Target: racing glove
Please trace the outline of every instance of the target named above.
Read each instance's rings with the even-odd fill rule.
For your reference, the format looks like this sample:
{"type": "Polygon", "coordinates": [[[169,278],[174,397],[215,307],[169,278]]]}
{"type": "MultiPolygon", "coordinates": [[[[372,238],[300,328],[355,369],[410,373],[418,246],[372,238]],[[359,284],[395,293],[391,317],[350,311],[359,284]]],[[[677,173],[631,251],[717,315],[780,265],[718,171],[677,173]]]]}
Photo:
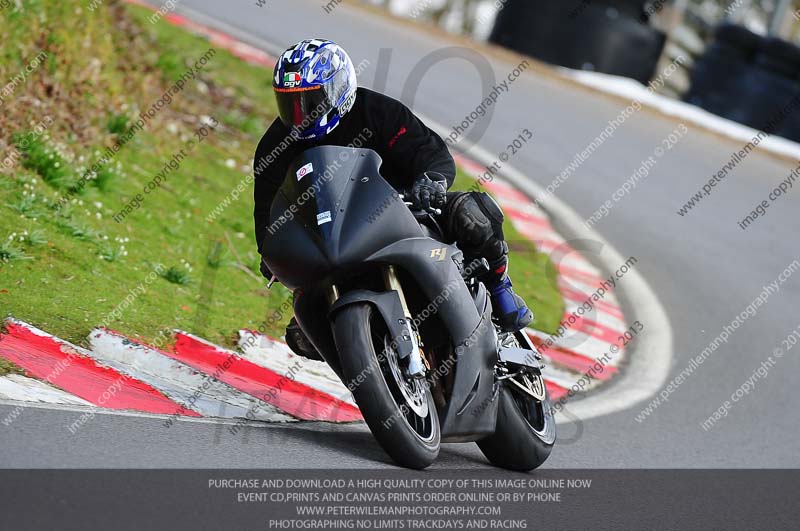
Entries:
{"type": "Polygon", "coordinates": [[[424,173],[416,179],[411,191],[411,200],[415,208],[424,211],[430,211],[443,208],[446,202],[447,178],[439,172],[429,171],[424,173]]]}

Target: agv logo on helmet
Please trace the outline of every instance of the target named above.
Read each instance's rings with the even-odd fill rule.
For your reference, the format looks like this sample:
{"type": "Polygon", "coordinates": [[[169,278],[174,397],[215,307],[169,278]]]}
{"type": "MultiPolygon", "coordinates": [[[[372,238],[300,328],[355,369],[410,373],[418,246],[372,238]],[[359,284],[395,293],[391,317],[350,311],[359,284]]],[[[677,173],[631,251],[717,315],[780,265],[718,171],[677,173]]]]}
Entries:
{"type": "Polygon", "coordinates": [[[284,76],[283,85],[288,88],[292,88],[296,87],[300,85],[302,80],[301,75],[297,72],[293,72],[291,73],[286,73],[284,76]]]}

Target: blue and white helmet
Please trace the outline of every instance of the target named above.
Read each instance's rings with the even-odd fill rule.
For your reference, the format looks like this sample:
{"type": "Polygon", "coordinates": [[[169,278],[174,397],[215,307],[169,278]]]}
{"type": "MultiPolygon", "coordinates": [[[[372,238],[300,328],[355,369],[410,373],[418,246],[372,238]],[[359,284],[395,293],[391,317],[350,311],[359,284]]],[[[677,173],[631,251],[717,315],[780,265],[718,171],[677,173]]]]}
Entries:
{"type": "Polygon", "coordinates": [[[280,118],[286,127],[297,132],[302,139],[320,139],[334,129],[339,123],[342,117],[352,108],[356,96],[357,82],[355,69],[349,56],[341,47],[331,41],[319,39],[309,39],[300,42],[285,51],[280,57],[275,67],[273,83],[280,118]]]}

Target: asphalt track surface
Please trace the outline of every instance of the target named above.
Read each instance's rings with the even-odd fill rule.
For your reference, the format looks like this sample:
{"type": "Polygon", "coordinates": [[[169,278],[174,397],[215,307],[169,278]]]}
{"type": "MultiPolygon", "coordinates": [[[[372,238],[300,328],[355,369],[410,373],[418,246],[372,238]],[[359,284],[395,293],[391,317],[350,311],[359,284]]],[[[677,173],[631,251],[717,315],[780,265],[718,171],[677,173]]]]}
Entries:
{"type": "MultiPolygon", "coordinates": [[[[760,152],[752,153],[689,214],[682,217],[675,212],[743,146],[688,124],[689,132],[663,157],[629,196],[621,200],[594,228],[622,255],[638,258],[637,269],[659,297],[672,324],[674,351],[670,379],[687,366],[786,266],[799,257],[800,190],[792,190],[769,207],[768,214],[744,231],[736,224],[790,172],[795,164],[760,152]]],[[[555,468],[796,468],[800,462],[796,449],[800,437],[796,393],[800,346],[790,350],[708,432],[699,426],[741,387],[800,323],[800,274],[796,273],[749,319],[641,424],[634,419],[646,403],[634,404],[628,409],[561,427],[561,440],[545,466],[555,468]]],[[[374,468],[392,465],[364,427],[311,424],[250,428],[235,436],[211,422],[181,422],[168,429],[159,419],[136,416],[100,414],[74,436],[65,428],[80,414],[64,410],[27,408],[10,429],[0,429],[0,467],[244,467],[374,468]]],[[[307,37],[328,37],[346,47],[357,63],[364,59],[371,61],[360,77],[362,84],[374,87],[380,47],[392,50],[387,81],[376,86],[440,123],[451,126],[462,121],[483,99],[483,86],[474,65],[455,57],[438,63],[421,77],[415,96],[402,92],[410,72],[423,58],[454,44],[445,38],[342,4],[327,15],[320,3],[303,0],[276,0],[261,8],[249,1],[184,0],[183,5],[211,16],[252,37],[285,46],[307,37]]],[[[544,187],[618,115],[626,103],[529,70],[498,100],[479,145],[498,156],[524,127],[532,130],[536,139],[508,161],[544,187]]],[[[626,120],[555,193],[586,219],[679,127],[676,121],[643,109],[626,120]]],[[[474,445],[445,445],[435,467],[476,468],[488,466],[474,445]]],[[[502,80],[518,62],[484,54],[498,80],[502,80]]],[[[0,405],[2,419],[12,408],[0,405]]],[[[637,301],[622,300],[628,308],[637,301]]]]}

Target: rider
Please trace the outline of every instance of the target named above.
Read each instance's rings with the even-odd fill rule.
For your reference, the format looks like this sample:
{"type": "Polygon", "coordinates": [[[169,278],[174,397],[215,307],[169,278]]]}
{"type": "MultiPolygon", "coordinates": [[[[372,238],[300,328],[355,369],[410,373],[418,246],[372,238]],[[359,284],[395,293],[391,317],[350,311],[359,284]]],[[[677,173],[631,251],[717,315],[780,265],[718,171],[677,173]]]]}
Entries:
{"type": "MultiPolygon", "coordinates": [[[[273,84],[279,115],[266,132],[257,147],[254,163],[255,187],[255,232],[259,254],[267,231],[270,207],[293,159],[308,148],[321,145],[347,146],[360,139],[356,145],[376,151],[382,159],[381,174],[395,189],[408,194],[415,207],[421,210],[443,209],[439,219],[449,241],[454,241],[468,259],[486,258],[491,268],[481,279],[490,291],[494,315],[503,330],[511,332],[524,328],[534,319],[524,301],[514,293],[508,273],[508,247],[502,231],[503,214],[496,202],[485,192],[446,192],[455,179],[455,165],[444,141],[399,101],[357,85],[355,68],[348,54],[333,42],[320,39],[302,40],[284,52],[278,60],[274,70],[273,84]]],[[[261,272],[267,279],[273,276],[262,259],[261,272]]]]}

